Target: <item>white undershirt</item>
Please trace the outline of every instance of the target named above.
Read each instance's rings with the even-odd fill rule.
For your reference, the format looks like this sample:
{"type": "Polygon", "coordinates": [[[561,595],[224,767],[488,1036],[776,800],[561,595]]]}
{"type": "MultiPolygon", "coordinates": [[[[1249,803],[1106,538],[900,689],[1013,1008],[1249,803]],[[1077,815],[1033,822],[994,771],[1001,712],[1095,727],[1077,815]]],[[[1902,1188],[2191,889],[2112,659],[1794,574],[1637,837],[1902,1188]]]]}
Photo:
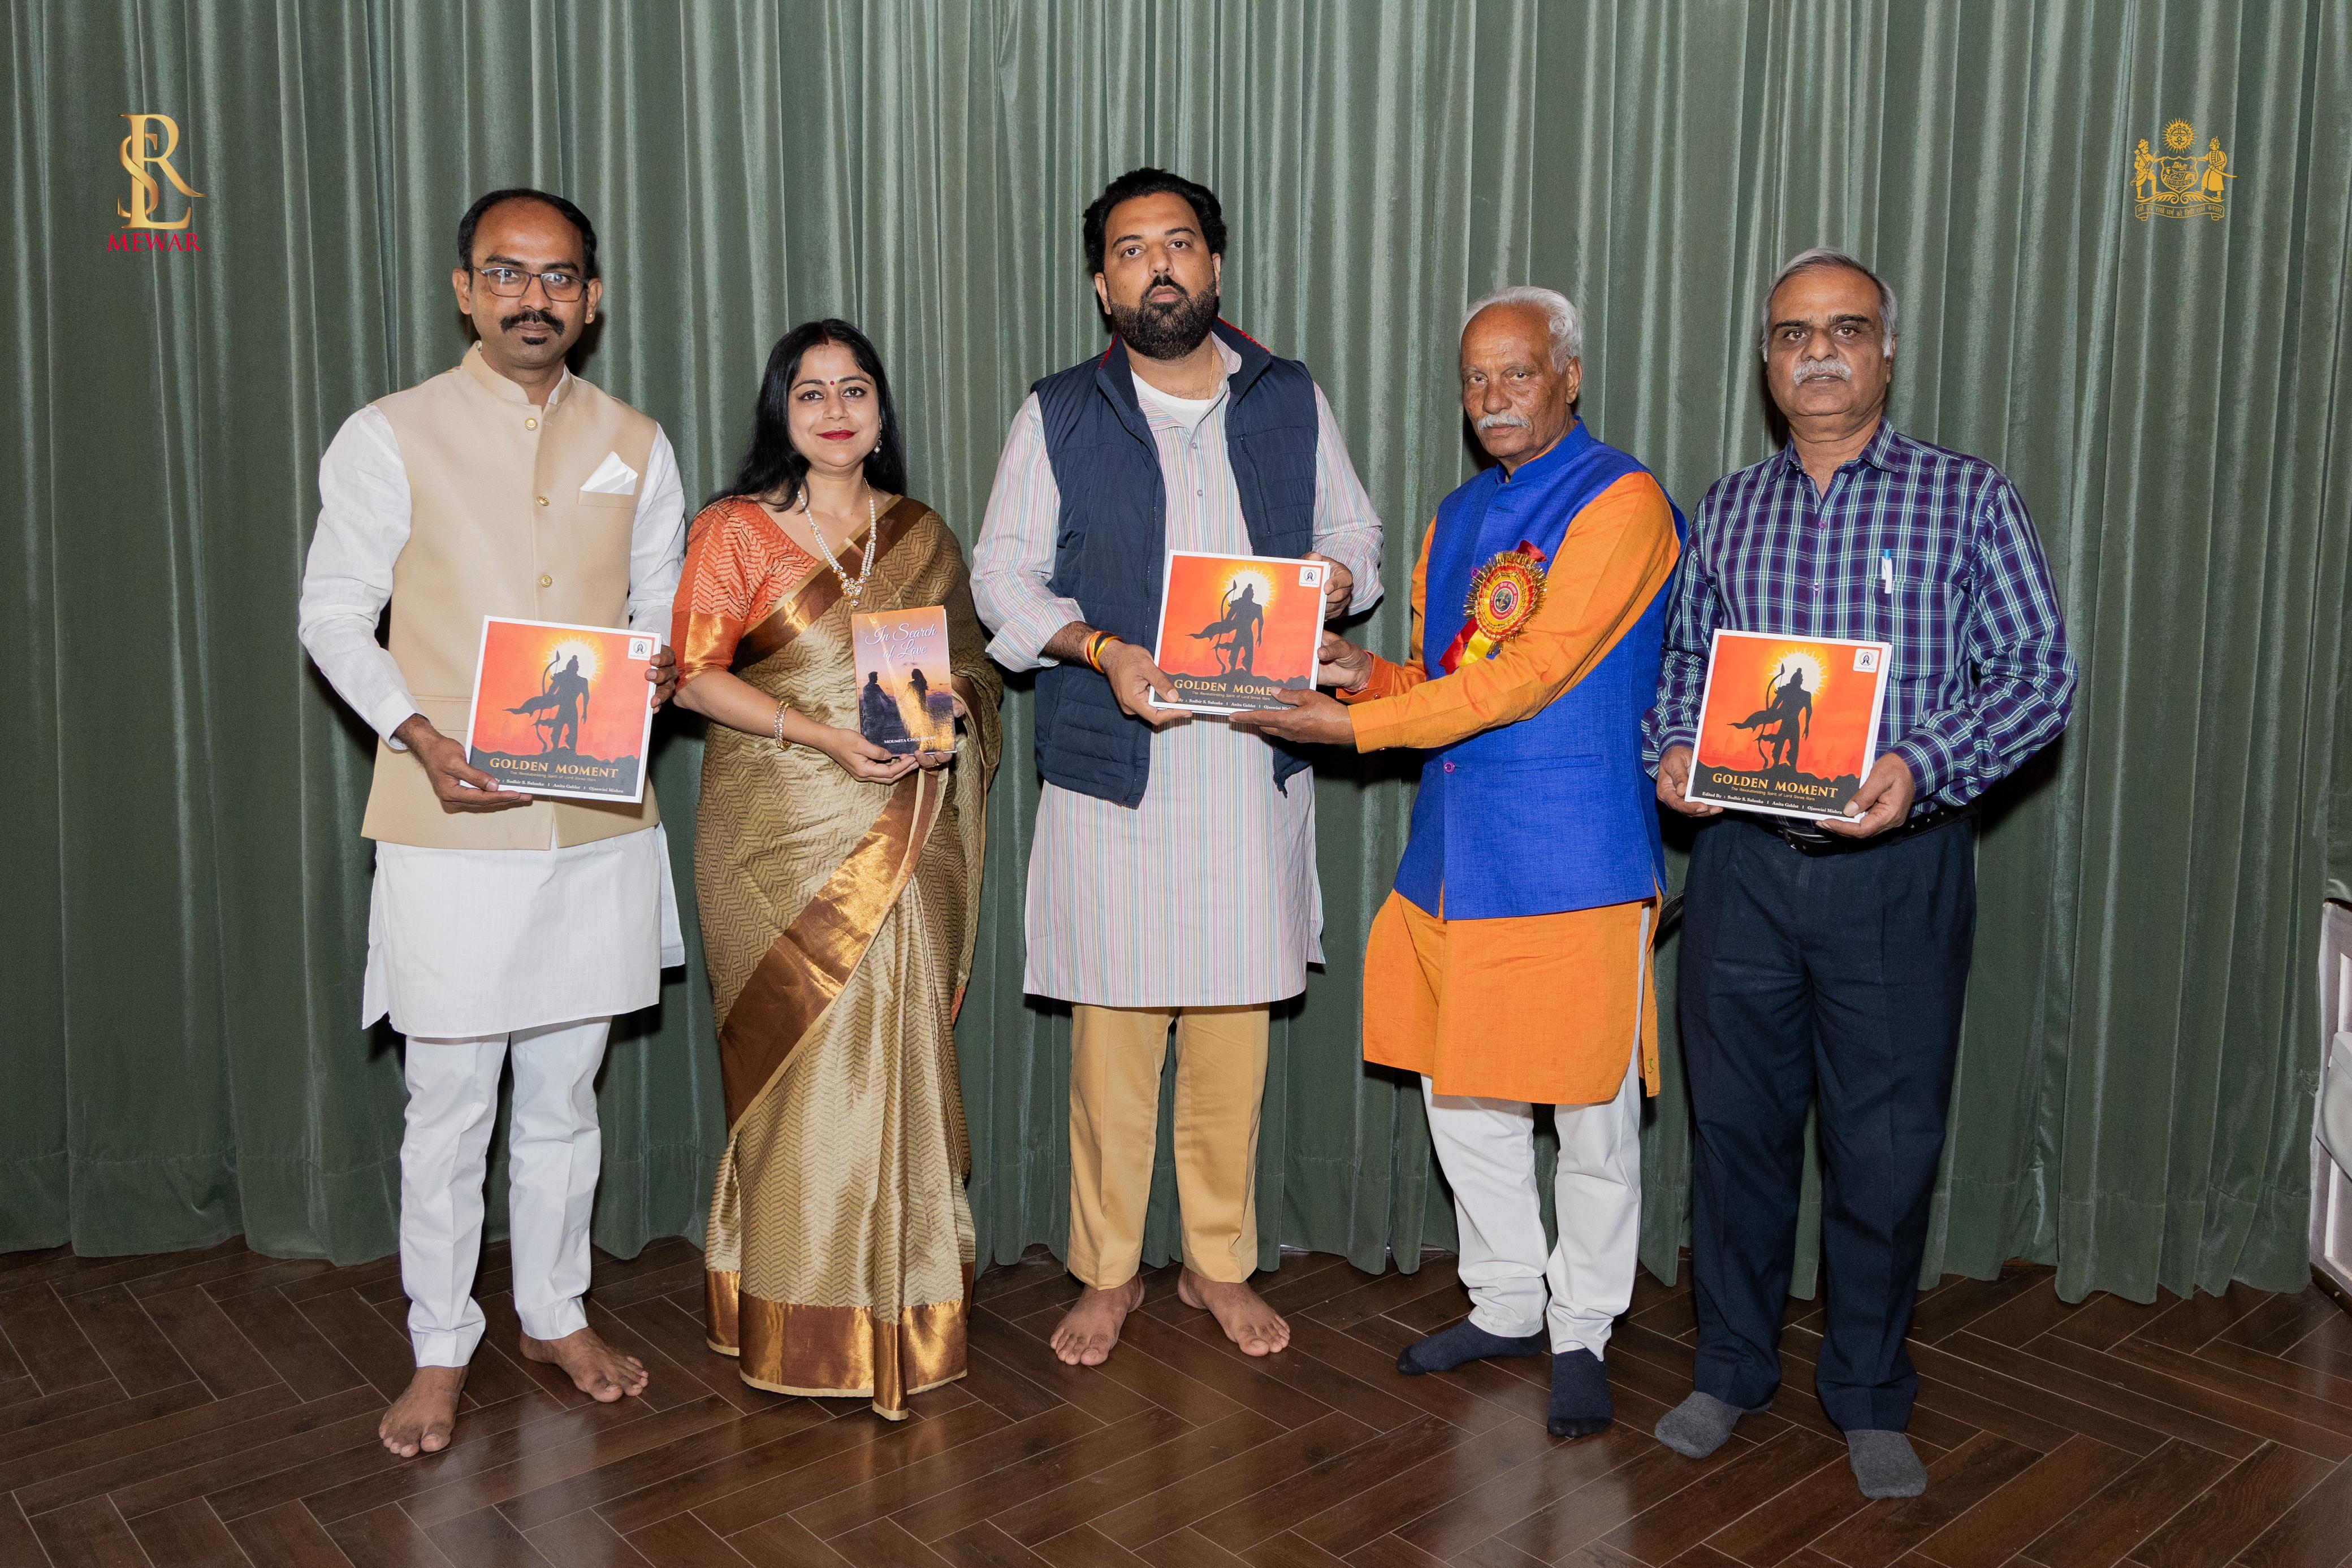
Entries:
{"type": "Polygon", "coordinates": [[[1221,382],[1219,390],[1208,398],[1195,399],[1180,397],[1153,386],[1139,374],[1130,371],[1137,394],[1147,413],[1158,413],[1196,430],[1200,424],[1226,397],[1225,383],[1221,382]]]}

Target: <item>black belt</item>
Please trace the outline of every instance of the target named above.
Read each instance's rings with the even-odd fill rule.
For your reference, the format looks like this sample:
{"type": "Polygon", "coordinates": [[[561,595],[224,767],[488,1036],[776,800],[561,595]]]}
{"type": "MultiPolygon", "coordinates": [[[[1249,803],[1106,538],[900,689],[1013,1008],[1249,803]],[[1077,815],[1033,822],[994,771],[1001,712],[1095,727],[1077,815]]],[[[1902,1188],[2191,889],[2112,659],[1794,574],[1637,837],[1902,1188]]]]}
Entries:
{"type": "Polygon", "coordinates": [[[1905,823],[1867,838],[1853,839],[1829,834],[1808,820],[1759,814],[1748,820],[1801,852],[1814,856],[1864,852],[1932,831],[1977,815],[1977,807],[1969,805],[1960,807],[1940,806],[1912,815],[1905,823]]]}

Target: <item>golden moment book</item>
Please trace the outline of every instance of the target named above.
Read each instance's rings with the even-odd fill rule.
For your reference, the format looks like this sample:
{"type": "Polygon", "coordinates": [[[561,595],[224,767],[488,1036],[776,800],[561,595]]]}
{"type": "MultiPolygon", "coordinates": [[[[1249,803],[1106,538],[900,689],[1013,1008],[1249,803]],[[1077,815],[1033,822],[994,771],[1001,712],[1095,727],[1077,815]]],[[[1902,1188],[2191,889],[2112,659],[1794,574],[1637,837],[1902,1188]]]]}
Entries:
{"type": "Polygon", "coordinates": [[[466,741],[467,762],[506,788],[544,796],[636,803],[642,800],[652,711],[646,670],[662,643],[656,634],[611,629],[486,617],[466,741]]]}
{"type": "Polygon", "coordinates": [[[1892,649],[1884,643],[1829,639],[1807,639],[1719,630],[1714,633],[1687,793],[1688,800],[1736,809],[1818,820],[1839,817],[1874,760],[1878,729],[1892,649]]]}
{"type": "Polygon", "coordinates": [[[852,614],[852,627],[858,693],[859,729],[866,738],[899,757],[919,752],[947,752],[955,749],[954,700],[950,680],[948,631],[944,608],[933,607],[906,611],[852,614]]]}
{"type": "Polygon", "coordinates": [[[1176,702],[1151,695],[1152,706],[1222,716],[1279,706],[1276,691],[1313,689],[1328,566],[1304,559],[1171,551],[1167,561],[1155,658],[1180,694],[1176,702]]]}

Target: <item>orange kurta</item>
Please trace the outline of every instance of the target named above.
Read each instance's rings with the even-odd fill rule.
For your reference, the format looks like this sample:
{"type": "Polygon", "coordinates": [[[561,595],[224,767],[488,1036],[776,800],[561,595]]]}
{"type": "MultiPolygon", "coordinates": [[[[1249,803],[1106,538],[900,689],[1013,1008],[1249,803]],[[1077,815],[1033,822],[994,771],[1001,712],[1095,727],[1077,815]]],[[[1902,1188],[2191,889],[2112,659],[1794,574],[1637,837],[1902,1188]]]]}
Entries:
{"type": "MultiPolygon", "coordinates": [[[[1615,1097],[1633,1053],[1639,1051],[1646,1088],[1657,1091],[1654,977],[1648,958],[1656,900],[1540,915],[1450,922],[1391,892],[1370,932],[1365,963],[1365,1059],[1431,1077],[1437,1093],[1562,1104],[1597,1103],[1615,1097]]],[[[1544,601],[1533,619],[1489,657],[1433,680],[1421,662],[1402,665],[1375,656],[1372,674],[1361,692],[1348,694],[1358,749],[1438,748],[1538,713],[1601,663],[1666,585],[1680,554],[1667,497],[1651,475],[1636,472],[1616,481],[1578,513],[1548,570],[1544,601]]],[[[1412,587],[1412,649],[1422,653],[1432,525],[1425,533],[1412,587]]]]}

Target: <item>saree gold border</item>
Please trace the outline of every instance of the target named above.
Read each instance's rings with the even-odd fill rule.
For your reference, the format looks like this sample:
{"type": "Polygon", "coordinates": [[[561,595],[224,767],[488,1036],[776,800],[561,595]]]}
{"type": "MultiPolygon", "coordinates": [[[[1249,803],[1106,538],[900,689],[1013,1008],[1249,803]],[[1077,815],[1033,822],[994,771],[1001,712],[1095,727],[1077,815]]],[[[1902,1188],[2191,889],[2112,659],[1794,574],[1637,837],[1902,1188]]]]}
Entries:
{"type": "Polygon", "coordinates": [[[732,654],[723,657],[720,651],[740,641],[734,634],[734,618],[696,611],[688,613],[684,641],[677,652],[679,669],[696,674],[730,664],[732,654]]]}
{"type": "Polygon", "coordinates": [[[735,1355],[740,1353],[740,1336],[738,1311],[740,1276],[740,1270],[706,1270],[706,1310],[707,1343],[710,1348],[723,1354],[735,1355]]]}
{"type": "Polygon", "coordinates": [[[761,956],[719,1028],[723,1091],[730,1132],[781,1077],[782,1068],[816,1027],[859,963],[883,919],[911,877],[934,823],[944,789],[940,773],[919,769],[899,783],[881,816],[805,907],[761,956]]]}
{"type": "Polygon", "coordinates": [[[907,1307],[898,1322],[876,1322],[869,1308],[822,1307],[773,1301],[740,1294],[738,1309],[743,1333],[739,1375],[745,1383],[773,1393],[826,1397],[869,1396],[877,1412],[891,1419],[905,1418],[907,1399],[965,1375],[967,1311],[963,1300],[907,1307]]]}
{"type": "MultiPolygon", "coordinates": [[[[834,571],[822,571],[738,641],[730,669],[736,674],[767,660],[823,618],[841,598],[840,578],[834,571]]],[[[902,497],[876,522],[877,561],[901,542],[928,508],[908,497],[902,497]]],[[[838,570],[846,571],[863,560],[863,550],[845,543],[835,559],[838,570]]]]}

